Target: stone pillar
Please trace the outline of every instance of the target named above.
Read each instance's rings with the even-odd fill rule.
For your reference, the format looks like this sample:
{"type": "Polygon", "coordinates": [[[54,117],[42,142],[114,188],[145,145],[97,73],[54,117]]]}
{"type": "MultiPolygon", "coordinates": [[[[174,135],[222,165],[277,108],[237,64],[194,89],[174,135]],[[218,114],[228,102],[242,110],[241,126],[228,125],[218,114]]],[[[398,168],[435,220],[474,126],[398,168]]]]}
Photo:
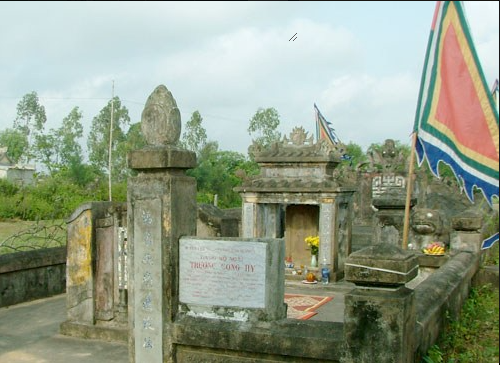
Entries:
{"type": "Polygon", "coordinates": [[[320,205],[319,220],[319,225],[320,247],[318,255],[319,267],[322,263],[325,257],[330,268],[330,281],[335,282],[341,280],[344,276],[344,263],[351,251],[352,219],[352,194],[343,194],[337,196],[337,198],[324,199],[320,205]]]}
{"type": "Polygon", "coordinates": [[[129,287],[129,353],[131,362],[175,362],[175,350],[172,341],[172,325],[178,309],[179,297],[178,289],[179,239],[182,235],[196,236],[196,220],[197,216],[195,179],[185,175],[186,170],[196,166],[196,155],[192,152],[179,149],[174,146],[178,141],[180,133],[180,114],[172,95],[162,84],[149,97],[142,115],[142,130],[149,146],[141,150],[131,152],[128,156],[129,167],[138,172],[138,176],[128,179],[128,201],[129,287]]]}
{"type": "Polygon", "coordinates": [[[244,201],[242,211],[242,238],[250,238],[257,237],[255,232],[256,228],[256,224],[257,204],[252,202],[248,202],[244,201]]]}
{"type": "Polygon", "coordinates": [[[416,348],[415,338],[416,322],[416,311],[414,294],[413,290],[407,289],[404,285],[418,274],[418,261],[416,255],[391,244],[383,243],[354,252],[347,260],[345,266],[345,280],[356,283],[356,288],[345,295],[344,328],[346,347],[345,362],[383,362],[387,363],[414,362],[414,355],[416,348]]]}
{"type": "MultiPolygon", "coordinates": [[[[336,211],[335,206],[334,199],[325,200],[320,204],[319,219],[319,229],[320,245],[318,255],[319,264],[323,263],[323,258],[327,257],[327,262],[331,269],[331,276],[335,272],[338,267],[337,253],[338,249],[335,238],[335,215],[336,211]]],[[[335,281],[332,276],[330,280],[335,281]]]]}
{"type": "MultiPolygon", "coordinates": [[[[374,222],[375,244],[378,244],[382,242],[393,244],[394,246],[401,247],[403,235],[406,194],[406,190],[399,188],[388,188],[383,194],[373,199],[373,206],[378,210],[375,214],[374,222]]],[[[410,204],[410,208],[416,204],[416,199],[412,198],[410,204]]]]}
{"type": "Polygon", "coordinates": [[[257,206],[258,210],[258,219],[259,223],[257,228],[259,234],[255,237],[274,238],[280,238],[281,229],[280,204],[272,204],[266,203],[268,204],[260,204],[257,206]]]}

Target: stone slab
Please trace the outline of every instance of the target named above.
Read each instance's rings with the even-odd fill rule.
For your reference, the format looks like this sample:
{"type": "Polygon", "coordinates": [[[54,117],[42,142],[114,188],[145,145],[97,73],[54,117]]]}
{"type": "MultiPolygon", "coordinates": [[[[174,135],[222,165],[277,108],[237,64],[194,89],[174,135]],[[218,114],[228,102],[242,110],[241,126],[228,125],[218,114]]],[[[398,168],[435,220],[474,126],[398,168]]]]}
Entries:
{"type": "Polygon", "coordinates": [[[452,231],[450,234],[450,246],[451,250],[458,251],[462,251],[479,252],[481,251],[482,237],[481,233],[474,232],[470,231],[452,231]]]}
{"type": "Polygon", "coordinates": [[[180,241],[179,280],[179,299],[184,312],[191,316],[246,321],[256,318],[260,320],[285,318],[286,312],[283,304],[284,286],[284,267],[278,264],[284,261],[284,241],[280,239],[209,239],[193,237],[182,237],[180,241]]]}
{"type": "Polygon", "coordinates": [[[384,243],[376,246],[371,246],[353,253],[347,259],[345,265],[345,279],[354,283],[362,285],[396,286],[405,284],[410,281],[418,275],[418,261],[417,257],[414,253],[407,251],[388,243],[384,243]]]}
{"type": "Polygon", "coordinates": [[[185,169],[189,169],[196,166],[196,155],[194,152],[185,150],[177,149],[170,147],[149,147],[141,150],[130,151],[127,156],[129,168],[139,170],[162,169],[172,168],[185,169]]]}
{"type": "Polygon", "coordinates": [[[429,267],[438,268],[445,264],[448,260],[450,255],[446,254],[441,256],[437,256],[422,254],[418,253],[420,254],[417,254],[419,265],[421,267],[429,267]]]}
{"type": "Polygon", "coordinates": [[[253,308],[265,308],[266,246],[265,242],[248,242],[226,241],[183,239],[180,245],[180,301],[184,303],[204,305],[235,306],[253,308]]]}
{"type": "Polygon", "coordinates": [[[453,229],[459,231],[479,231],[483,224],[483,218],[479,213],[469,210],[462,213],[451,218],[451,224],[453,229]]]}

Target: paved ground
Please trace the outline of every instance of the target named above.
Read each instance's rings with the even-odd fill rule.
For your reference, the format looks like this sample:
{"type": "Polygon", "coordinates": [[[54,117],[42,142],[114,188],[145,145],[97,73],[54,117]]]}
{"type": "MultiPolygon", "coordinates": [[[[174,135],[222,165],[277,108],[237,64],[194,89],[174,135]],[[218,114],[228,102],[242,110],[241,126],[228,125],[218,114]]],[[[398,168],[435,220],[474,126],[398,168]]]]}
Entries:
{"type": "MultiPolygon", "coordinates": [[[[128,352],[126,344],[82,339],[59,335],[59,325],[66,320],[66,295],[62,294],[53,297],[20,304],[0,309],[0,363],[124,363],[128,362],[128,352]]],[[[293,281],[287,281],[286,293],[294,293],[329,296],[334,299],[316,310],[319,313],[311,318],[312,320],[342,322],[344,310],[344,293],[352,287],[349,283],[340,283],[325,285],[320,284],[308,285],[293,281]]]]}
{"type": "Polygon", "coordinates": [[[0,309],[0,363],[55,363],[59,362],[72,363],[121,363],[128,362],[128,353],[127,346],[123,344],[81,339],[59,335],[59,325],[66,320],[66,294],[61,294],[50,298],[38,300],[0,309]]]}

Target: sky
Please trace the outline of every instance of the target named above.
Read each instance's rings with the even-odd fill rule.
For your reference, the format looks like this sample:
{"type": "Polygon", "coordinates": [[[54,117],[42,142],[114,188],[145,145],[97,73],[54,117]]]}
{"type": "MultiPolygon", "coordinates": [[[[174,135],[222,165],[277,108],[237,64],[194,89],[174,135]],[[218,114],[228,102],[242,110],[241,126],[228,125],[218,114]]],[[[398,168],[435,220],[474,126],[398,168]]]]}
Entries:
{"type": "MultiPolygon", "coordinates": [[[[12,2],[1,1],[0,9],[0,131],[11,127],[16,116],[18,103],[25,94],[35,91],[47,114],[46,130],[60,127],[63,119],[77,105],[83,114],[84,138],[81,142],[84,148],[92,120],[107,103],[114,93],[128,110],[132,123],[139,122],[145,102],[156,86],[163,84],[171,91],[180,109],[183,127],[196,109],[200,112],[209,140],[218,141],[220,149],[246,154],[252,138],[247,131],[250,120],[259,108],[275,108],[280,116],[279,131],[288,136],[298,125],[315,136],[314,102],[344,143],[354,142],[365,150],[371,143],[383,143],[388,137],[409,145],[413,126],[424,59],[435,5],[435,1],[395,2],[384,1],[288,2],[12,2]]],[[[499,76],[499,2],[464,1],[465,10],[479,58],[489,87],[499,76]]]]}

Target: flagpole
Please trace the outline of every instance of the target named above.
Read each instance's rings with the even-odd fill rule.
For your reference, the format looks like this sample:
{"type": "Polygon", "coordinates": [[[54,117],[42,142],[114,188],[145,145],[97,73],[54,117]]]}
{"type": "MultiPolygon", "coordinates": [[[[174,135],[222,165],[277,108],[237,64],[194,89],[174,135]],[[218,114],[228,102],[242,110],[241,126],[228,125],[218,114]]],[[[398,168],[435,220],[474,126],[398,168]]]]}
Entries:
{"type": "Polygon", "coordinates": [[[411,147],[408,177],[407,190],[405,206],[404,223],[403,233],[402,248],[407,250],[408,246],[408,239],[410,214],[410,204],[413,187],[413,178],[415,153],[416,146],[417,134],[415,130],[412,135],[412,143],[411,147]]]}

